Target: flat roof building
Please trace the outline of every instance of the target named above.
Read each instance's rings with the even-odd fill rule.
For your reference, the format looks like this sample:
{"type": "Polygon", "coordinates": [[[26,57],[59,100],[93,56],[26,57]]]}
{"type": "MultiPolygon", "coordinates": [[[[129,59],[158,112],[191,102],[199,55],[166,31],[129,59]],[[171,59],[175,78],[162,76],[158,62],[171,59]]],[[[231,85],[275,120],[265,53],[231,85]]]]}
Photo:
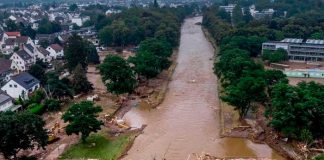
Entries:
{"type": "Polygon", "coordinates": [[[288,52],[288,56],[290,61],[324,61],[324,40],[320,40],[308,39],[305,42],[301,39],[285,38],[287,39],[281,40],[283,41],[266,42],[262,44],[262,51],[267,50],[274,51],[280,48],[284,49],[288,52]]]}

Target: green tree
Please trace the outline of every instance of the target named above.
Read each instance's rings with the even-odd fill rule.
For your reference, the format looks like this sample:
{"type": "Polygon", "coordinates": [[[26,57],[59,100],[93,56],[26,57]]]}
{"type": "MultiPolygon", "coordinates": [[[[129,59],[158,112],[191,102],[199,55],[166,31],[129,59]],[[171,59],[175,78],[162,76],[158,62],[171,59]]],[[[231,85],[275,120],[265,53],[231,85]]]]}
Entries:
{"type": "Polygon", "coordinates": [[[40,46],[44,48],[47,48],[49,45],[50,44],[48,40],[41,40],[39,43],[40,46]]]}
{"type": "Polygon", "coordinates": [[[73,12],[77,10],[78,8],[77,4],[71,4],[69,7],[69,11],[72,11],[73,12]]]}
{"type": "Polygon", "coordinates": [[[29,112],[20,112],[16,113],[12,112],[0,112],[0,151],[6,159],[12,158],[12,155],[16,160],[16,154],[21,150],[33,149],[37,147],[38,149],[41,148],[45,149],[44,147],[46,146],[48,137],[47,138],[47,133],[44,127],[45,123],[42,118],[29,112]]]}
{"type": "Polygon", "coordinates": [[[303,133],[302,130],[306,131],[307,130],[311,132],[311,136],[315,138],[323,138],[322,132],[324,131],[323,123],[324,117],[323,101],[324,95],[324,86],[320,84],[313,82],[308,83],[303,82],[295,86],[291,86],[285,83],[279,83],[274,86],[272,91],[271,98],[271,108],[268,108],[269,115],[271,118],[270,125],[287,136],[293,138],[309,140],[310,134],[303,133]]]}
{"type": "Polygon", "coordinates": [[[73,71],[78,64],[81,64],[82,67],[86,69],[87,63],[86,61],[88,52],[86,42],[79,36],[75,34],[68,39],[67,44],[64,51],[66,60],[67,60],[67,66],[70,71],[73,71]]]}
{"type": "Polygon", "coordinates": [[[278,70],[267,70],[263,73],[265,73],[264,76],[267,88],[267,92],[269,96],[270,95],[272,91],[273,86],[280,82],[283,83],[284,83],[288,84],[288,80],[287,77],[282,71],[278,70]]]}
{"type": "Polygon", "coordinates": [[[112,26],[112,35],[113,43],[118,46],[122,46],[123,47],[127,42],[128,37],[130,32],[129,28],[127,26],[124,21],[120,20],[113,22],[111,28],[112,26]]]}
{"type": "Polygon", "coordinates": [[[217,14],[218,18],[219,16],[220,18],[228,23],[231,23],[231,17],[230,13],[226,12],[225,9],[220,9],[217,14]]]}
{"type": "Polygon", "coordinates": [[[86,71],[79,63],[79,66],[78,64],[73,72],[72,85],[73,89],[76,94],[83,93],[87,93],[93,90],[92,84],[89,82],[86,76],[86,71]]]}
{"type": "Polygon", "coordinates": [[[154,8],[159,8],[159,4],[158,4],[157,0],[154,0],[153,5],[154,8]]]}
{"type": "Polygon", "coordinates": [[[51,22],[47,19],[42,19],[40,22],[39,27],[37,31],[37,33],[42,34],[50,34],[58,32],[60,32],[62,29],[60,24],[55,22],[51,22]]]}
{"type": "Polygon", "coordinates": [[[45,70],[41,65],[37,64],[32,64],[34,65],[31,65],[28,71],[28,73],[29,73],[33,76],[39,80],[40,80],[41,84],[43,84],[43,86],[46,82],[45,70]]]}
{"type": "Polygon", "coordinates": [[[59,99],[67,97],[69,97],[71,98],[73,94],[69,86],[70,85],[65,82],[64,83],[64,79],[60,80],[57,74],[51,72],[46,74],[47,80],[47,84],[46,82],[45,88],[50,98],[54,98],[59,99]]]}
{"type": "Polygon", "coordinates": [[[323,40],[324,38],[324,32],[315,32],[317,33],[313,33],[310,38],[313,39],[323,40]]]}
{"type": "Polygon", "coordinates": [[[152,53],[157,56],[160,57],[170,57],[172,54],[172,49],[171,45],[167,42],[163,40],[161,40],[154,38],[148,38],[140,43],[139,47],[139,51],[137,52],[145,52],[152,53]]]}
{"type": "Polygon", "coordinates": [[[47,99],[44,101],[44,105],[47,111],[59,111],[61,107],[60,104],[61,103],[57,100],[53,99],[47,99]]]}
{"type": "Polygon", "coordinates": [[[137,83],[133,72],[130,67],[124,59],[118,56],[110,55],[108,55],[105,59],[103,63],[99,65],[99,69],[102,77],[102,79],[106,86],[108,90],[109,91],[113,93],[118,94],[129,93],[133,91],[137,83]]]}
{"type": "Polygon", "coordinates": [[[100,58],[97,51],[96,47],[90,42],[88,42],[87,49],[87,63],[94,64],[99,64],[100,62],[100,58]]]}
{"type": "Polygon", "coordinates": [[[106,27],[100,30],[98,34],[99,39],[101,44],[102,44],[106,46],[110,46],[109,45],[113,44],[113,30],[111,26],[106,26],[106,27]]]}
{"type": "Polygon", "coordinates": [[[278,49],[278,50],[272,52],[270,51],[265,50],[262,56],[262,59],[265,60],[269,60],[269,62],[274,63],[282,62],[283,61],[288,60],[288,54],[286,50],[282,49],[278,49]]]}
{"type": "Polygon", "coordinates": [[[99,126],[103,125],[103,122],[97,119],[98,115],[98,113],[102,111],[102,108],[99,106],[94,106],[93,102],[86,101],[82,101],[82,102],[75,104],[71,105],[67,111],[66,111],[62,117],[63,121],[65,122],[69,122],[69,123],[66,128],[66,132],[68,135],[75,134],[79,135],[81,132],[81,138],[83,142],[85,142],[87,137],[88,137],[91,132],[97,132],[101,127],[99,126]]]}
{"type": "Polygon", "coordinates": [[[239,25],[240,23],[244,22],[244,19],[241,7],[238,5],[236,5],[233,10],[232,16],[232,20],[235,25],[239,25]]]}
{"type": "Polygon", "coordinates": [[[6,23],[6,26],[8,26],[4,29],[7,29],[5,30],[9,32],[18,31],[18,27],[16,23],[13,21],[9,19],[6,23]]]}
{"type": "Polygon", "coordinates": [[[160,58],[151,53],[145,52],[138,52],[135,57],[130,57],[129,60],[130,63],[134,64],[134,69],[139,75],[144,76],[147,78],[151,78],[155,77],[162,71],[160,58]]]}
{"type": "Polygon", "coordinates": [[[231,85],[226,88],[225,89],[225,95],[220,98],[229,104],[234,106],[237,111],[238,109],[240,116],[240,118],[244,118],[250,109],[253,105],[253,103],[262,102],[265,100],[265,95],[264,91],[265,87],[265,83],[263,79],[259,77],[242,77],[238,82],[237,84],[231,85]]]}
{"type": "Polygon", "coordinates": [[[29,103],[41,103],[46,97],[45,92],[41,89],[39,89],[34,92],[33,93],[29,98],[29,103]]]}
{"type": "Polygon", "coordinates": [[[27,26],[22,28],[21,31],[21,35],[30,37],[31,39],[35,39],[36,33],[37,32],[33,29],[32,29],[30,25],[27,26]]]}

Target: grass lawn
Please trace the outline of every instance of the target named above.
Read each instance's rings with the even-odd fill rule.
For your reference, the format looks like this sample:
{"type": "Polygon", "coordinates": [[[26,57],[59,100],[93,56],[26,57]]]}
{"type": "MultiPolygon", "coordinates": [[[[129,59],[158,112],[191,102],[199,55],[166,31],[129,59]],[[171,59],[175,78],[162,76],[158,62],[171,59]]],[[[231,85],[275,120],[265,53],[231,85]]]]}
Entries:
{"type": "Polygon", "coordinates": [[[62,154],[60,159],[91,159],[110,160],[114,160],[120,157],[126,149],[131,141],[133,136],[129,135],[120,136],[114,139],[108,139],[105,137],[99,134],[91,134],[93,135],[89,136],[86,143],[79,142],[79,143],[72,146],[66,151],[62,154]],[[95,143],[95,145],[92,144],[95,143]]]}

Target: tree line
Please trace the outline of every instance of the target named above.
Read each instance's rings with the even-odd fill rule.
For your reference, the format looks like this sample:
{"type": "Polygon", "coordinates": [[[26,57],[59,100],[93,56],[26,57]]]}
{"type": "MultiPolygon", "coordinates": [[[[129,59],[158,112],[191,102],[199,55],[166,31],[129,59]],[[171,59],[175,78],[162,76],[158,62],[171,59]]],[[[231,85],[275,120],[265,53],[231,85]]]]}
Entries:
{"type": "MultiPolygon", "coordinates": [[[[303,21],[298,17],[293,17],[286,19],[253,20],[247,23],[233,26],[227,21],[220,16],[218,7],[211,7],[204,12],[203,25],[207,29],[218,45],[220,49],[217,60],[214,67],[215,74],[219,77],[223,90],[221,99],[234,107],[239,111],[241,119],[251,112],[252,108],[256,109],[261,105],[266,107],[266,115],[269,125],[289,138],[297,139],[302,141],[308,143],[318,138],[323,139],[324,114],[323,99],[323,85],[313,82],[308,83],[304,82],[300,83],[296,86],[289,85],[286,75],[281,71],[264,69],[263,65],[251,58],[260,55],[262,42],[269,40],[280,40],[285,37],[300,37],[307,38],[323,30],[322,19],[323,15],[311,12],[304,13],[302,17],[305,17],[308,21],[304,23],[296,23],[303,21]],[[288,31],[284,28],[290,28],[292,22],[296,24],[297,31],[293,29],[288,31]],[[311,25],[309,23],[313,24],[310,29],[304,32],[299,32],[303,27],[311,25]]],[[[264,58],[276,62],[287,59],[286,55],[281,49],[273,53],[265,53],[264,58]]]]}
{"type": "Polygon", "coordinates": [[[107,46],[115,46],[122,47],[130,45],[139,45],[135,55],[128,58],[127,60],[116,55],[111,55],[107,56],[103,63],[98,66],[104,83],[106,84],[108,91],[116,94],[131,93],[138,84],[139,79],[145,79],[154,78],[171,64],[169,59],[172,54],[174,48],[178,46],[180,35],[180,27],[182,22],[186,15],[189,15],[193,9],[185,7],[176,9],[164,8],[160,9],[155,7],[156,8],[131,8],[113,16],[111,23],[101,29],[99,33],[99,37],[102,43],[107,46]]]}

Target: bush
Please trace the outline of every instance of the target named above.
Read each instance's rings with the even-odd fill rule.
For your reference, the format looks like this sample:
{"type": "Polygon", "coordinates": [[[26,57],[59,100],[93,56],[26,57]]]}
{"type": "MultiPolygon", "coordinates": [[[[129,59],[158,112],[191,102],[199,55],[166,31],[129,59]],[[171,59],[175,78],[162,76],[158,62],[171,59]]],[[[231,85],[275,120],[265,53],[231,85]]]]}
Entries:
{"type": "Polygon", "coordinates": [[[33,103],[41,103],[44,98],[45,100],[45,95],[44,91],[39,89],[40,90],[35,91],[30,98],[30,101],[28,102],[33,103]]]}
{"type": "Polygon", "coordinates": [[[321,154],[319,155],[312,159],[315,160],[324,160],[324,154],[321,154]]]}
{"type": "Polygon", "coordinates": [[[44,105],[47,111],[57,111],[61,109],[60,102],[58,100],[52,99],[46,99],[44,103],[44,105]]]}
{"type": "Polygon", "coordinates": [[[44,105],[40,104],[32,103],[34,104],[29,105],[28,107],[28,111],[32,112],[30,113],[38,114],[42,114],[43,113],[45,108],[44,105]]]}

